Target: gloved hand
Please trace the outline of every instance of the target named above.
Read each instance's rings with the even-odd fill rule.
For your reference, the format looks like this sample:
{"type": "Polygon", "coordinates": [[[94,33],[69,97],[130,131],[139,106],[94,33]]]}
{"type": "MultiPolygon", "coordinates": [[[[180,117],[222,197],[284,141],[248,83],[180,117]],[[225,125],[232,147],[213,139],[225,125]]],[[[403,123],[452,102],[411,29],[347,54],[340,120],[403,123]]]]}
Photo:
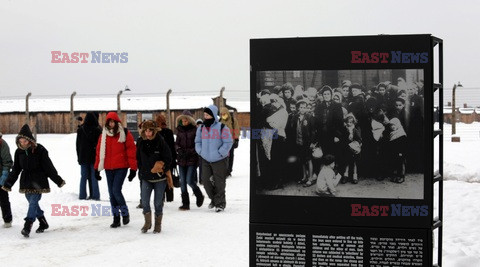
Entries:
{"type": "Polygon", "coordinates": [[[95,178],[99,181],[103,178],[100,176],[100,172],[97,170],[95,170],[95,178]]]}
{"type": "Polygon", "coordinates": [[[9,173],[7,170],[3,170],[1,175],[0,178],[0,186],[3,186],[8,176],[8,172],[9,173]]]}
{"type": "Polygon", "coordinates": [[[3,186],[0,188],[5,191],[10,192],[11,190],[12,189],[7,187],[3,186]]]}
{"type": "Polygon", "coordinates": [[[134,178],[136,176],[136,172],[138,171],[130,169],[130,174],[129,172],[128,179],[130,183],[134,178]]]}
{"type": "Polygon", "coordinates": [[[238,148],[239,140],[237,139],[235,139],[233,144],[233,148],[235,149],[238,148]]]}

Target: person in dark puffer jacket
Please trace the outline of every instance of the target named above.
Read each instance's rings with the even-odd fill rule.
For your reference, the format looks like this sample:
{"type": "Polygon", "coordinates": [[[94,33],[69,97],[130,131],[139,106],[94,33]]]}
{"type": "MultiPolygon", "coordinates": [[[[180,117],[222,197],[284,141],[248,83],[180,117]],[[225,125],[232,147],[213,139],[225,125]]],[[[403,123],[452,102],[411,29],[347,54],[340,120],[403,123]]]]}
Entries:
{"type": "Polygon", "coordinates": [[[203,205],[204,197],[200,189],[197,185],[194,179],[198,161],[198,155],[195,150],[195,139],[197,128],[191,113],[187,109],[176,119],[177,123],[177,135],[175,143],[175,147],[177,152],[177,165],[179,166],[180,182],[182,202],[182,206],[179,207],[180,210],[190,210],[190,203],[187,185],[191,187],[196,197],[196,203],[197,207],[201,207],[203,205]]]}
{"type": "Polygon", "coordinates": [[[45,218],[43,210],[39,207],[39,202],[43,193],[50,193],[48,177],[59,187],[65,186],[65,181],[59,176],[49,156],[46,148],[36,142],[28,125],[24,124],[15,140],[18,147],[15,152],[13,168],[3,186],[2,190],[10,191],[20,175],[20,193],[24,193],[29,203],[29,207],[25,221],[24,227],[21,232],[25,237],[29,237],[32,226],[35,220],[38,219],[40,223],[39,227],[35,232],[40,233],[49,228],[49,226],[45,218]]]}
{"type": "MultiPolygon", "coordinates": [[[[167,144],[159,133],[159,129],[154,121],[148,120],[142,123],[140,135],[141,139],[137,144],[136,158],[139,170],[139,176],[142,180],[141,198],[145,223],[141,230],[144,234],[151,228],[152,224],[150,202],[152,190],[154,191],[155,220],[154,233],[161,233],[161,224],[163,216],[163,197],[167,184],[167,174],[171,165],[171,153],[167,144]],[[164,166],[158,167],[160,163],[164,166]]],[[[168,187],[173,188],[173,181],[170,180],[168,187]]]]}

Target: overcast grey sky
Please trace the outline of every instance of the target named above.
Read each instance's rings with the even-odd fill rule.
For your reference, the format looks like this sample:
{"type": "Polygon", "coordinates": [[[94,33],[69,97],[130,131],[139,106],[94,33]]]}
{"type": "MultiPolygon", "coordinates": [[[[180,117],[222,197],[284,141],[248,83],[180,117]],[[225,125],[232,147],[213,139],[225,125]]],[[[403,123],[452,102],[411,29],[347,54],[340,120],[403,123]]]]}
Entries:
{"type": "Polygon", "coordinates": [[[249,38],[261,38],[394,34],[432,34],[444,40],[445,72],[445,87],[452,87],[454,82],[461,81],[465,87],[480,87],[480,75],[478,65],[480,58],[478,50],[480,17],[480,1],[423,1],[347,0],[282,1],[242,0],[233,1],[223,0],[134,1],[68,1],[62,0],[26,1],[0,0],[0,97],[11,96],[23,96],[30,91],[34,95],[68,95],[75,90],[78,95],[95,94],[115,94],[127,85],[133,90],[128,94],[165,93],[168,88],[172,88],[174,93],[198,91],[218,91],[222,86],[226,86],[226,95],[245,91],[244,96],[248,99],[249,81],[249,38]],[[128,63],[122,64],[53,64],[51,53],[54,49],[64,52],[89,52],[96,50],[115,53],[128,52],[128,63]]]}

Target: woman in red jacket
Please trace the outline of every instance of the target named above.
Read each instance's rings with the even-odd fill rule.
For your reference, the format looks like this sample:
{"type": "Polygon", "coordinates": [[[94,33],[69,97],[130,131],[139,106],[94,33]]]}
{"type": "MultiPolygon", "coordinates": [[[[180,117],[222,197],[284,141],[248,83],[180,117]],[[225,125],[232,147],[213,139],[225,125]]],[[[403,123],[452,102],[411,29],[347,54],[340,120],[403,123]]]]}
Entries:
{"type": "Polygon", "coordinates": [[[101,179],[99,172],[105,170],[107,180],[111,206],[114,219],[110,227],[115,228],[120,227],[120,214],[123,218],[123,225],[130,223],[129,214],[127,205],[121,190],[126,177],[128,168],[131,169],[128,178],[131,182],[136,175],[137,166],[136,155],[136,146],[132,134],[123,127],[119,118],[116,112],[109,112],[106,117],[106,122],[97,145],[95,167],[97,180],[101,179]]]}

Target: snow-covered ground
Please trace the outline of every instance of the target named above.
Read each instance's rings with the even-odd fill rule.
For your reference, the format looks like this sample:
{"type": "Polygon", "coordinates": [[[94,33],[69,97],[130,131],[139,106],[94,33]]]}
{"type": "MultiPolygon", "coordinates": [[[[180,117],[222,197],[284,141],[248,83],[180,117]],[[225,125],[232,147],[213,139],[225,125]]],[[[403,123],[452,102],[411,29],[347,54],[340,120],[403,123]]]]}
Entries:
{"type": "MultiPolygon", "coordinates": [[[[38,135],[38,142],[43,144],[49,151],[51,157],[60,174],[68,183],[61,190],[51,183],[52,193],[44,194],[40,203],[50,224],[50,228],[43,234],[32,233],[28,240],[20,234],[27,208],[27,202],[23,194],[18,193],[18,181],[10,194],[13,213],[13,227],[8,229],[0,228],[0,237],[1,243],[0,262],[1,266],[62,265],[75,266],[98,265],[109,266],[113,265],[122,266],[139,263],[150,266],[248,266],[249,184],[249,144],[247,139],[242,139],[235,155],[235,166],[233,176],[227,180],[227,207],[224,213],[216,213],[204,207],[197,208],[193,205],[190,211],[185,212],[177,211],[180,205],[180,191],[176,189],[174,202],[165,204],[163,225],[161,234],[141,234],[140,229],[144,223],[141,210],[135,208],[139,200],[139,184],[137,179],[130,183],[125,181],[123,190],[131,212],[131,223],[114,230],[108,227],[113,219],[109,216],[91,216],[91,204],[109,205],[107,187],[105,177],[100,183],[102,201],[78,201],[79,169],[76,160],[75,145],[75,134],[65,135],[47,135],[38,135]],[[59,204],[67,206],[89,206],[88,216],[52,216],[52,204],[59,204]]],[[[445,176],[447,180],[444,184],[444,266],[480,266],[480,215],[476,206],[480,198],[480,123],[470,124],[457,124],[457,133],[463,140],[459,143],[450,143],[449,125],[445,125],[445,176]]],[[[12,155],[15,148],[14,135],[7,135],[3,137],[10,144],[12,155]]]]}

